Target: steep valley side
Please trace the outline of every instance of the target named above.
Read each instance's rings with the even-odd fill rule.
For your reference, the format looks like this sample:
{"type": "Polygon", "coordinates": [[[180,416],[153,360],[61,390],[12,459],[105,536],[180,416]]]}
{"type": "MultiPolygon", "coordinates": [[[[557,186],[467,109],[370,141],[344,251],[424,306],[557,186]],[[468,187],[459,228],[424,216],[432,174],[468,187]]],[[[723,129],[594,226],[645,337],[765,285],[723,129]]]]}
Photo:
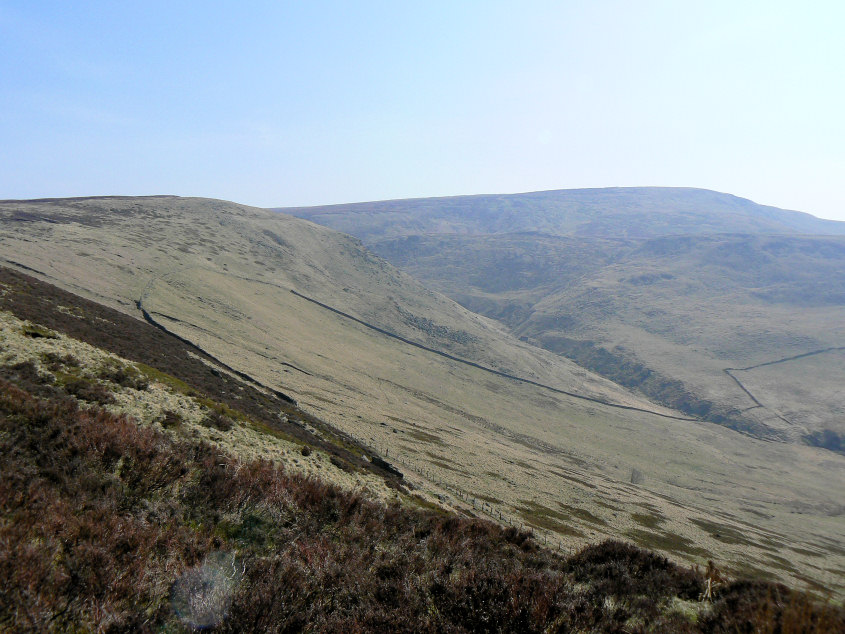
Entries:
{"type": "Polygon", "coordinates": [[[841,587],[845,562],[842,501],[836,492],[845,488],[845,458],[816,448],[757,440],[719,426],[667,417],[677,415],[551,354],[517,340],[501,327],[427,290],[350,239],[299,220],[218,201],[140,198],[3,204],[1,257],[47,280],[137,316],[137,301],[161,325],[266,385],[293,396],[300,405],[388,457],[413,485],[455,508],[534,529],[563,548],[623,535],[684,561],[702,563],[711,557],[732,568],[790,581],[841,587]],[[324,307],[329,306],[395,334],[481,365],[574,393],[654,412],[626,410],[513,380],[410,345],[324,307]]]}

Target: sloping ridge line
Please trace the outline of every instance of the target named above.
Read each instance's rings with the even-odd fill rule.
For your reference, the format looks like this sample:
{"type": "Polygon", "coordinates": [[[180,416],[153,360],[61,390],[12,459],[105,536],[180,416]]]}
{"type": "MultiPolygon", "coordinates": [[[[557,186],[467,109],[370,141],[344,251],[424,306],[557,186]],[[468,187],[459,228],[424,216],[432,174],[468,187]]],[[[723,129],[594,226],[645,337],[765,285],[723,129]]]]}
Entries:
{"type": "Polygon", "coordinates": [[[571,397],[615,408],[646,413],[666,418],[686,421],[699,422],[701,419],[670,415],[646,409],[609,402],[601,399],[571,392],[497,370],[452,355],[411,340],[359,319],[351,315],[291,289],[291,293],[303,299],[391,338],[398,340],[404,343],[462,364],[499,376],[522,383],[528,384],[557,393],[563,394],[571,397]]]}
{"type": "Polygon", "coordinates": [[[203,349],[195,343],[175,333],[153,318],[143,306],[140,300],[136,300],[136,306],[147,323],[173,337],[190,347],[196,350],[239,378],[269,391],[282,400],[292,405],[297,406],[297,402],[293,398],[282,392],[266,386],[247,374],[233,368],[216,357],[203,349]]]}

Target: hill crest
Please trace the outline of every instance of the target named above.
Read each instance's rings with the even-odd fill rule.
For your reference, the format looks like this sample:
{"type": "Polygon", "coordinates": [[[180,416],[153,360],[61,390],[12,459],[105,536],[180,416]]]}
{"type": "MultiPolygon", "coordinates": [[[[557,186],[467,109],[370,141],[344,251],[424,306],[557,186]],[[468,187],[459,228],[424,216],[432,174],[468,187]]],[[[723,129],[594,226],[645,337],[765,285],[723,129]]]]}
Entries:
{"type": "Polygon", "coordinates": [[[281,208],[275,210],[308,219],[357,236],[370,245],[384,238],[410,234],[489,234],[523,232],[537,232],[560,236],[573,235],[600,237],[652,237],[690,233],[791,233],[845,235],[845,223],[820,219],[806,213],[757,204],[745,198],[704,189],[677,187],[616,187],[584,189],[554,190],[514,194],[492,194],[380,201],[325,206],[281,208]]]}

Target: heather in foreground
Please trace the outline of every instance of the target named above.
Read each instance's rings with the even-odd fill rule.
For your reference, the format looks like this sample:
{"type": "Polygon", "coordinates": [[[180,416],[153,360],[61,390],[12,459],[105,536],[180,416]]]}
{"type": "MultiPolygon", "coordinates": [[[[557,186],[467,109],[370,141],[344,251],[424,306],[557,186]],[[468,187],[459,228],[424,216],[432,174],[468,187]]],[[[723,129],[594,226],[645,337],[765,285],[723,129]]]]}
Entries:
{"type": "Polygon", "coordinates": [[[17,384],[0,380],[0,571],[4,584],[0,599],[0,629],[136,631],[212,627],[219,631],[568,631],[576,628],[615,631],[781,631],[832,631],[845,626],[842,611],[814,604],[805,596],[775,585],[736,583],[724,589],[713,605],[700,610],[696,600],[704,588],[702,574],[678,567],[663,558],[625,544],[606,542],[566,559],[538,548],[528,535],[487,522],[371,502],[316,480],[292,475],[266,462],[240,463],[208,445],[183,442],[93,406],[81,405],[57,387],[17,376],[17,384]]]}

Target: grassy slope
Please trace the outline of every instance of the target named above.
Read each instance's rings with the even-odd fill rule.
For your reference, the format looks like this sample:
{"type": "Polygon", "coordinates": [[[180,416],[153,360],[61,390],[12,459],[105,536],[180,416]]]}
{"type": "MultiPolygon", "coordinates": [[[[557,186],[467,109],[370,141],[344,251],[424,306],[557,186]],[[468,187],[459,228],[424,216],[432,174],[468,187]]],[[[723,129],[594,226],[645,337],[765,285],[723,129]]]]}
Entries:
{"type": "Polygon", "coordinates": [[[270,392],[230,374],[212,359],[183,342],[148,324],[4,267],[0,267],[0,284],[4,290],[0,300],[0,309],[9,310],[21,319],[30,320],[90,344],[105,348],[124,358],[147,367],[152,376],[157,376],[156,368],[166,368],[168,381],[184,393],[212,396],[221,410],[232,409],[239,411],[276,435],[303,443],[325,452],[352,468],[368,471],[386,479],[395,486],[400,486],[389,473],[362,457],[373,454],[372,449],[357,444],[354,440],[270,392]]]}
{"type": "MultiPolygon", "coordinates": [[[[169,304],[193,301],[208,323],[185,323],[214,333],[226,320],[259,321],[265,299],[298,310],[301,302],[287,296],[292,289],[410,339],[489,366],[571,386],[576,383],[592,394],[606,394],[612,400],[638,400],[607,381],[583,373],[577,366],[523,344],[499,326],[430,291],[365,249],[357,240],[306,222],[263,210],[216,200],[172,197],[108,198],[0,203],[2,256],[34,270],[48,280],[136,316],[138,302],[166,320],[169,304]],[[227,297],[230,292],[244,297],[242,305],[227,297]],[[213,298],[193,294],[208,291],[213,298]],[[206,316],[210,312],[222,313],[219,317],[206,316]]],[[[266,355],[270,342],[263,342],[257,353],[266,355]]]]}
{"type": "Polygon", "coordinates": [[[628,386],[638,387],[657,400],[723,422],[769,437],[801,441],[809,433],[845,434],[836,390],[823,387],[845,379],[831,355],[827,364],[817,363],[792,372],[796,364],[782,366],[782,376],[762,371],[746,371],[743,377],[765,408],[738,413],[755,405],[722,369],[747,367],[806,352],[840,346],[845,339],[842,314],[845,303],[845,241],[837,237],[781,236],[700,236],[635,240],[587,239],[521,234],[489,236],[414,236],[383,241],[374,246],[380,254],[470,308],[505,322],[517,333],[628,386]],[[796,392],[786,399],[790,384],[796,392]]]}
{"type": "Polygon", "coordinates": [[[366,252],[355,241],[301,221],[220,201],[170,198],[107,199],[2,204],[2,254],[64,285],[134,314],[137,300],[162,324],[263,383],[294,397],[307,410],[389,458],[418,489],[464,511],[531,527],[566,549],[623,533],[679,559],[702,564],[711,556],[737,572],[752,565],[765,577],[826,584],[845,567],[842,542],[840,462],[814,450],[757,442],[719,428],[602,406],[496,376],[410,347],[291,294],[290,288],[424,343],[577,392],[596,393],[643,402],[541,351],[499,334],[502,330],[429,292],[366,252]],[[644,476],[632,484],[634,471],[644,476]]]}
{"type": "MultiPolygon", "coordinates": [[[[0,599],[0,628],[14,630],[178,631],[212,627],[217,631],[545,631],[595,630],[716,632],[754,627],[756,631],[833,631],[845,625],[845,612],[773,584],[742,581],[719,585],[713,605],[694,603],[707,580],[701,572],[683,569],[656,555],[616,542],[607,542],[566,558],[539,548],[526,533],[483,521],[377,503],[319,480],[291,473],[268,461],[239,459],[200,439],[165,431],[166,420],[145,426],[103,409],[121,393],[149,391],[149,383],[110,362],[108,373],[52,351],[58,335],[46,327],[8,322],[17,332],[4,332],[4,355],[13,340],[29,339],[33,361],[0,367],[0,570],[5,584],[0,599]],[[83,392],[71,371],[95,373],[83,392]]],[[[124,321],[119,329],[102,332],[103,325],[121,316],[8,272],[3,282],[4,307],[24,315],[38,310],[56,326],[118,351],[154,345],[160,366],[143,370],[156,377],[180,375],[191,393],[221,402],[230,399],[231,383],[209,384],[205,372],[187,372],[180,341],[158,339],[143,323],[124,321]]],[[[258,417],[277,420],[276,403],[255,397],[238,402],[258,417]]],[[[243,425],[247,415],[230,408],[232,426],[243,425]]]]}
{"type": "Polygon", "coordinates": [[[845,445],[845,430],[837,397],[824,387],[838,363],[784,367],[780,376],[767,372],[729,376],[724,368],[745,368],[791,356],[842,345],[845,298],[845,225],[715,192],[682,188],[610,188],[594,190],[568,190],[504,196],[482,196],[390,201],[287,210],[295,214],[360,237],[386,259],[473,310],[506,323],[517,334],[662,403],[762,437],[819,444],[835,450],[845,445]],[[736,381],[755,388],[751,399],[736,381]],[[788,377],[801,376],[801,384],[795,389],[788,377]]]}
{"type": "Polygon", "coordinates": [[[845,345],[845,238],[807,237],[713,236],[679,240],[657,239],[644,242],[628,255],[582,279],[580,285],[551,292],[534,306],[534,314],[516,329],[520,334],[538,339],[553,350],[558,337],[594,340],[609,350],[618,345],[663,376],[680,379],[690,391],[712,404],[711,413],[730,413],[765,436],[794,441],[805,439],[808,432],[830,431],[845,438],[840,406],[822,381],[836,371],[835,364],[819,365],[816,372],[791,371],[791,382],[806,390],[801,398],[777,404],[772,397],[782,392],[777,383],[754,381],[753,400],[724,373],[723,368],[746,368],[806,353],[845,345]],[[560,314],[571,315],[576,322],[565,328],[555,327],[560,314]],[[799,415],[795,408],[810,410],[814,415],[799,415]]]}

